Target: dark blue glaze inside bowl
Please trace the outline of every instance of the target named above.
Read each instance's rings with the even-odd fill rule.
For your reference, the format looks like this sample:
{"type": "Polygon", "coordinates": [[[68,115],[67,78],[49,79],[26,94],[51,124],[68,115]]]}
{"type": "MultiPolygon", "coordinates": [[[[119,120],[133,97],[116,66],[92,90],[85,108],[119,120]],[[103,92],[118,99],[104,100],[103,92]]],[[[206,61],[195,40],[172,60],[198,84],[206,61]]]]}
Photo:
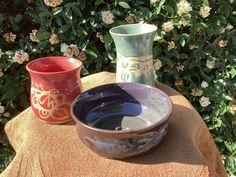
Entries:
{"type": "Polygon", "coordinates": [[[172,108],[171,102],[168,96],[163,92],[159,89],[142,84],[134,83],[113,83],[115,84],[110,84],[99,86],[84,92],[75,99],[72,105],[71,111],[75,121],[80,123],[86,126],[94,128],[98,130],[123,131],[130,131],[144,129],[151,126],[162,123],[168,118],[172,108]]]}

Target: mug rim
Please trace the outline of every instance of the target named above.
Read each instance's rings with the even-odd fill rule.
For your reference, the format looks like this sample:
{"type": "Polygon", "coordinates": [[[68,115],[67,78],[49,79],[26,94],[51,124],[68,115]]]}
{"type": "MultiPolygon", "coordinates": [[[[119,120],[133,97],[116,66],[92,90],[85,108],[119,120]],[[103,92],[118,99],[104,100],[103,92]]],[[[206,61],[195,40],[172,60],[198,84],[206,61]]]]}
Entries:
{"type": "Polygon", "coordinates": [[[41,74],[61,74],[71,72],[76,70],[82,67],[83,65],[83,63],[79,60],[72,57],[60,56],[47,56],[49,57],[44,57],[38,58],[33,60],[28,63],[27,62],[26,68],[30,73],[41,74]],[[74,68],[64,71],[46,72],[40,71],[38,71],[34,70],[30,68],[30,64],[31,65],[36,62],[43,60],[49,59],[53,59],[51,58],[60,58],[60,60],[62,60],[67,59],[76,61],[79,65],[74,68]]]}
{"type": "Polygon", "coordinates": [[[142,24],[137,23],[135,24],[129,24],[121,25],[113,27],[109,30],[109,32],[111,35],[122,36],[127,36],[125,37],[133,36],[142,35],[155,32],[157,30],[157,26],[152,24],[146,24],[148,23],[142,24]],[[146,32],[136,33],[130,34],[120,33],[114,32],[114,30],[119,28],[126,27],[131,27],[133,26],[148,26],[152,28],[153,29],[151,29],[146,32]]]}

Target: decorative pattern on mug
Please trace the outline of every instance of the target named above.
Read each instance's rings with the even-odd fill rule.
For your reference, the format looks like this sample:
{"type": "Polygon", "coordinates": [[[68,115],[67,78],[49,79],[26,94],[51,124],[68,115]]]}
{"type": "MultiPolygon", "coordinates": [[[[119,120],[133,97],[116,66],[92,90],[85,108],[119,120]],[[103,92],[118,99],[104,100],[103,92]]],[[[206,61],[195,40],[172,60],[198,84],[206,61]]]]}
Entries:
{"type": "Polygon", "coordinates": [[[145,83],[145,81],[149,79],[153,79],[152,74],[153,76],[153,68],[152,55],[137,57],[125,57],[119,54],[117,56],[117,72],[118,76],[117,81],[120,82],[138,82],[145,83]]]}
{"type": "Polygon", "coordinates": [[[48,118],[55,119],[59,120],[57,119],[63,120],[68,118],[69,112],[70,103],[66,101],[66,97],[64,94],[60,93],[60,91],[56,89],[46,90],[45,91],[40,83],[39,87],[40,89],[33,87],[31,89],[31,102],[33,107],[38,110],[38,112],[39,116],[43,119],[50,119],[48,118]]]}

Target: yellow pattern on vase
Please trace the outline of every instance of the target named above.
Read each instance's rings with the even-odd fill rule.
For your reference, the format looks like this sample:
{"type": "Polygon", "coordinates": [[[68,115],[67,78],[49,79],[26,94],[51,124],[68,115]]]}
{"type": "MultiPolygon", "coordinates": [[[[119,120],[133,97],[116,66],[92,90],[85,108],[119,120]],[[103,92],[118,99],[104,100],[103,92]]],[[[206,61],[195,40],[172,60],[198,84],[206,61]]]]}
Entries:
{"type": "Polygon", "coordinates": [[[42,85],[40,85],[40,89],[38,89],[34,87],[31,88],[31,102],[33,107],[38,110],[38,113],[42,119],[49,119],[47,118],[55,119],[59,120],[57,119],[63,120],[68,118],[69,112],[68,108],[70,105],[70,103],[66,101],[66,96],[63,94],[58,90],[57,89],[45,90],[42,87],[42,85]]]}

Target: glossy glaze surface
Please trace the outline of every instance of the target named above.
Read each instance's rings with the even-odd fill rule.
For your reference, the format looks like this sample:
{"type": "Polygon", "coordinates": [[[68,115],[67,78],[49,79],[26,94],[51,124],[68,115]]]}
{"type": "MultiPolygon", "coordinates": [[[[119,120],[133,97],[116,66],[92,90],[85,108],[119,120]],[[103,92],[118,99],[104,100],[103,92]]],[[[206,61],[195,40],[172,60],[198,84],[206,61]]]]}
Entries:
{"type": "Polygon", "coordinates": [[[56,124],[65,122],[71,120],[70,109],[71,104],[75,97],[79,95],[82,91],[82,88],[80,76],[80,71],[82,64],[79,60],[66,57],[54,56],[52,57],[47,57],[34,60],[28,63],[26,67],[31,77],[31,92],[30,96],[31,106],[37,118],[47,122],[56,124]]]}
{"type": "Polygon", "coordinates": [[[72,105],[71,110],[72,115],[77,124],[77,131],[82,142],[95,152],[106,157],[120,159],[127,158],[139,154],[148,150],[159,143],[165,135],[167,131],[168,124],[167,120],[172,110],[172,104],[168,96],[159,89],[142,84],[136,83],[115,83],[101,86],[88,90],[75,99],[72,105]]]}

